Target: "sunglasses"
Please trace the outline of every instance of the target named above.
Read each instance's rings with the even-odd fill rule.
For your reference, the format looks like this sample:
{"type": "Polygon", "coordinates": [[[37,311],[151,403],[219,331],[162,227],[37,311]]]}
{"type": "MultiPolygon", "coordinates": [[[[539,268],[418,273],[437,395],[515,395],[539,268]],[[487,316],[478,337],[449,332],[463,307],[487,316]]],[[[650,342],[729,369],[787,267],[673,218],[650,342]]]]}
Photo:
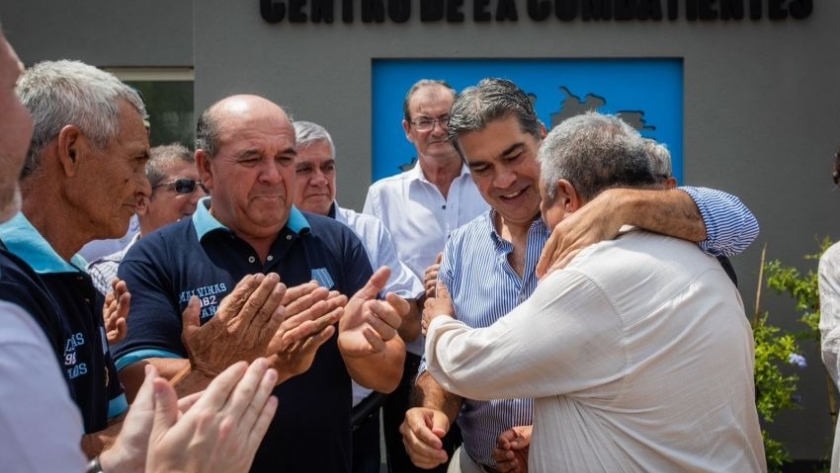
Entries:
{"type": "Polygon", "coordinates": [[[174,189],[177,194],[192,194],[196,189],[200,187],[204,193],[208,193],[202,182],[187,178],[183,178],[167,182],[161,183],[153,187],[153,189],[166,186],[171,189],[174,189]]]}

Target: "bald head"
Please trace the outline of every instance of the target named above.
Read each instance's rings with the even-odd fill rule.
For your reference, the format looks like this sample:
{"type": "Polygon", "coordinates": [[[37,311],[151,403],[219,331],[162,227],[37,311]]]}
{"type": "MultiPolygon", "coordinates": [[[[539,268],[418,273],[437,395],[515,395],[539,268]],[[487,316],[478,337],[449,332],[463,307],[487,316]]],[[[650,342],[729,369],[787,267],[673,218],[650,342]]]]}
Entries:
{"type": "Polygon", "coordinates": [[[202,150],[211,158],[217,154],[221,137],[224,132],[240,129],[255,121],[268,119],[280,121],[292,128],[290,119],[281,107],[267,99],[254,95],[235,95],[220,100],[206,109],[199,118],[196,135],[196,148],[202,150]]]}
{"type": "Polygon", "coordinates": [[[211,211],[216,219],[256,248],[267,249],[288,220],[294,197],[296,145],[295,131],[288,117],[280,106],[264,98],[251,95],[239,95],[226,98],[209,107],[202,115],[198,123],[196,162],[201,180],[211,192],[211,211]]]}

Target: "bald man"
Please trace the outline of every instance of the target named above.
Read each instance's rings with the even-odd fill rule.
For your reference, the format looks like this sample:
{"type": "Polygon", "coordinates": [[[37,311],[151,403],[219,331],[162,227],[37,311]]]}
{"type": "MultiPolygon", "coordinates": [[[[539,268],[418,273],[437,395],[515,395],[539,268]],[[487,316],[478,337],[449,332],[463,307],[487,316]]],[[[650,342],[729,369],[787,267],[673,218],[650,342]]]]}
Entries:
{"type": "MultiPolygon", "coordinates": [[[[196,161],[200,177],[212,197],[201,200],[194,215],[162,229],[152,238],[143,238],[127,252],[117,273],[133,290],[127,340],[115,348],[117,367],[129,393],[143,375],[143,364],[152,363],[166,376],[184,368],[188,353],[181,340],[182,314],[193,296],[199,297],[201,323],[226,318],[232,304],[219,303],[232,291],[237,281],[250,275],[288,285],[282,304],[290,333],[301,315],[307,320],[297,327],[319,326],[303,343],[284,344],[282,328],[269,344],[265,355],[272,359],[282,381],[273,392],[281,399],[277,415],[257,455],[251,472],[351,472],[351,379],[366,387],[383,392],[393,391],[401,377],[406,348],[397,333],[409,303],[394,294],[381,301],[375,300],[389,278],[387,268],[373,274],[361,241],[347,227],[327,217],[303,214],[294,207],[296,141],[293,125],[279,106],[258,96],[240,95],[220,100],[203,113],[198,123],[196,161]],[[317,314],[299,308],[305,300],[317,314]]],[[[189,389],[201,389],[203,384],[195,375],[189,389]]],[[[272,302],[264,312],[273,311],[279,306],[272,302]]]]}

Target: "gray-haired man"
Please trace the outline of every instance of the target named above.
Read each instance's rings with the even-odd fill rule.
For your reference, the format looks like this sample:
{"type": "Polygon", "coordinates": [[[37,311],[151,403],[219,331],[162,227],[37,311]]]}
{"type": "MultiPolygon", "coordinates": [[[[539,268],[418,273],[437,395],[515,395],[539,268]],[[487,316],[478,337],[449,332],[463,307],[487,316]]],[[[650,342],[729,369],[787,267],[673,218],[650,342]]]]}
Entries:
{"type": "MultiPolygon", "coordinates": [[[[536,264],[549,236],[549,227],[540,219],[539,168],[536,155],[545,132],[527,95],[513,83],[498,79],[487,79],[463,92],[453,106],[449,126],[451,138],[470,169],[473,178],[491,210],[453,233],[446,246],[438,280],[449,289],[458,319],[472,327],[489,327],[529,297],[537,287],[536,264]]],[[[402,429],[405,445],[416,465],[428,467],[447,461],[439,439],[456,419],[461,427],[465,444],[450,464],[450,471],[491,470],[499,466],[493,456],[499,435],[508,430],[531,424],[532,400],[525,398],[470,399],[448,392],[422,368],[417,380],[417,407],[408,411],[402,429]]],[[[689,239],[708,233],[706,244],[711,252],[732,246],[743,248],[752,240],[741,242],[724,237],[746,234],[750,231],[712,231],[708,221],[716,222],[718,214],[738,213],[746,227],[755,222],[748,210],[734,198],[715,191],[688,188],[682,191],[611,189],[592,202],[589,208],[607,221],[606,229],[616,232],[622,222],[689,239]],[[697,209],[712,209],[708,216],[697,209]]],[[[527,444],[531,429],[522,428],[523,449],[527,444]]]]}
{"type": "MultiPolygon", "coordinates": [[[[527,471],[538,472],[655,471],[766,472],[761,433],[754,403],[752,334],[738,293],[716,261],[704,254],[695,244],[636,228],[622,233],[617,239],[586,247],[565,269],[548,275],[528,299],[488,327],[474,329],[447,316],[455,314],[446,290],[439,287],[440,298],[428,300],[423,319],[429,323],[426,354],[430,376],[448,391],[471,399],[533,398],[534,426],[527,471]]],[[[656,183],[639,133],[615,117],[587,114],[564,121],[545,139],[539,151],[541,212],[546,225],[552,228],[609,189],[647,189],[656,183]]],[[[519,127],[508,119],[505,124],[463,134],[458,141],[472,150],[506,149],[501,133],[506,126],[519,127]]]]}

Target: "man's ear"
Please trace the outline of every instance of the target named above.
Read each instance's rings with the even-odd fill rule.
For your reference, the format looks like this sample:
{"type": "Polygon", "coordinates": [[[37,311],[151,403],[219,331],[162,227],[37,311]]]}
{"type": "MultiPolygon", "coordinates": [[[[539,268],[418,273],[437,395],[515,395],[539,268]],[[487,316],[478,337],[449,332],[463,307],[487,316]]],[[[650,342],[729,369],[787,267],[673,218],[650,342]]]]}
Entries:
{"type": "Polygon", "coordinates": [[[137,197],[136,208],[136,213],[140,216],[145,216],[148,212],[149,197],[143,196],[137,197]]]}
{"type": "Polygon", "coordinates": [[[60,131],[57,138],[57,158],[62,169],[66,176],[70,177],[74,175],[77,171],[87,147],[86,141],[80,129],[74,125],[66,125],[60,131]]]}
{"type": "Polygon", "coordinates": [[[402,121],[402,125],[405,133],[406,139],[410,142],[412,142],[410,135],[410,124],[407,120],[403,119],[402,121]]]}
{"type": "Polygon", "coordinates": [[[583,204],[583,202],[580,195],[569,181],[561,178],[558,183],[557,199],[563,199],[562,203],[565,211],[568,213],[576,212],[583,204]]]}
{"type": "Polygon", "coordinates": [[[201,181],[206,188],[212,189],[213,185],[213,176],[210,156],[202,149],[197,149],[195,152],[195,162],[201,181]]]}
{"type": "Polygon", "coordinates": [[[547,137],[548,132],[545,125],[541,120],[539,123],[540,125],[540,133],[541,139],[545,139],[546,135],[547,137]]]}

